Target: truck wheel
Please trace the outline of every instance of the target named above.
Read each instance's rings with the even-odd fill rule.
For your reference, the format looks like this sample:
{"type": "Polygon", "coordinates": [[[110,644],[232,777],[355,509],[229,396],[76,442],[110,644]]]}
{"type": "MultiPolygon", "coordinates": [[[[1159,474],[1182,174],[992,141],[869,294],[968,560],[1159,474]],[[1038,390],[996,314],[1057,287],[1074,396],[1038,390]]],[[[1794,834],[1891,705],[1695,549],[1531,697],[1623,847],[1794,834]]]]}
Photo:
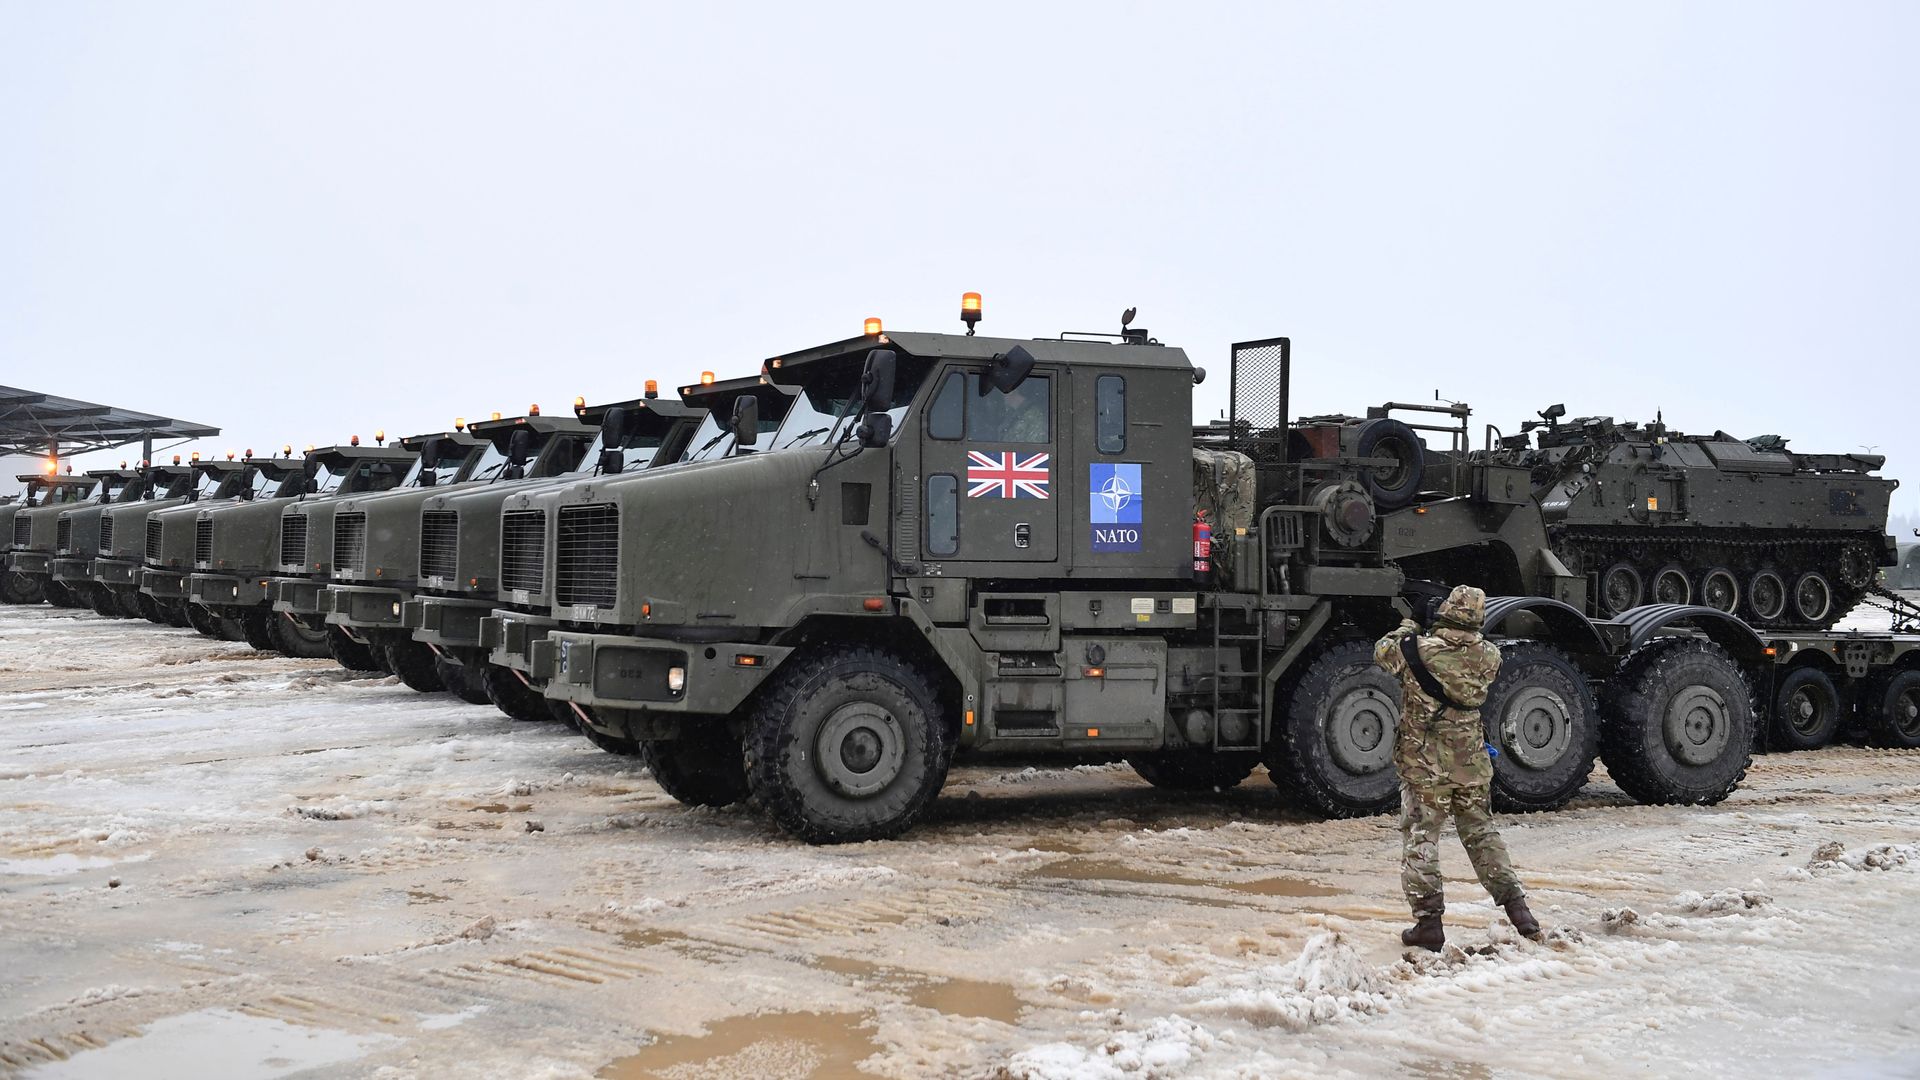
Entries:
{"type": "Polygon", "coordinates": [[[288,612],[271,612],[267,615],[275,648],[288,657],[311,658],[324,658],[330,655],[327,631],[309,629],[288,612]]]}
{"type": "Polygon", "coordinates": [[[500,665],[485,664],[479,673],[479,680],[490,702],[504,714],[515,720],[530,722],[542,722],[554,719],[547,707],[547,701],[540,692],[524,683],[515,671],[500,665]]]}
{"type": "Polygon", "coordinates": [[[139,615],[151,622],[160,625],[169,624],[165,613],[157,601],[150,595],[143,593],[133,592],[139,615]]]}
{"type": "Polygon", "coordinates": [[[90,601],[92,609],[99,615],[109,618],[120,618],[123,614],[120,598],[104,586],[95,586],[92,590],[90,601]]]}
{"type": "Polygon", "coordinates": [[[72,609],[82,606],[75,593],[63,583],[50,578],[42,581],[42,593],[46,602],[57,608],[72,609]]]}
{"type": "Polygon", "coordinates": [[[603,751],[617,755],[630,757],[640,755],[639,743],[627,737],[609,735],[598,730],[576,714],[576,710],[590,717],[592,713],[586,707],[565,701],[548,699],[548,707],[554,719],[580,732],[589,742],[603,751]]]}
{"type": "Polygon", "coordinates": [[[1214,752],[1206,748],[1172,750],[1129,756],[1126,760],[1141,777],[1157,788],[1175,791],[1222,791],[1232,788],[1247,778],[1258,763],[1258,755],[1214,752]]]}
{"type": "Polygon", "coordinates": [[[748,772],[753,793],[782,827],[808,843],[839,843],[893,837],[910,827],[943,787],[952,750],[944,714],[928,675],[904,660],[871,646],[845,646],[787,662],[755,708],[747,735],[748,772]]]}
{"type": "Polygon", "coordinates": [[[423,644],[410,640],[399,642],[373,645],[384,657],[388,671],[400,678],[403,684],[418,692],[431,693],[446,689],[435,666],[436,656],[423,644]]]}
{"type": "Polygon", "coordinates": [[[1870,742],[1875,746],[1907,749],[1920,748],[1920,671],[1908,669],[1888,672],[1872,680],[1862,692],[1859,705],[1868,728],[1870,742]]]}
{"type": "Polygon", "coordinates": [[[1831,742],[1837,732],[1840,716],[1840,699],[1833,681],[1824,671],[1814,667],[1801,667],[1792,671],[1781,680],[1772,702],[1770,732],[1772,747],[1784,750],[1808,750],[1820,748],[1831,742]]]}
{"type": "Polygon", "coordinates": [[[201,605],[188,602],[183,605],[188,624],[201,635],[211,638],[218,639],[222,636],[219,621],[210,610],[201,605]]]}
{"type": "Polygon", "coordinates": [[[1598,752],[1598,712],[1583,673],[1569,657],[1551,646],[1526,641],[1502,646],[1502,664],[1481,711],[1489,742],[1500,751],[1494,760],[1493,806],[1504,813],[1551,810],[1564,806],[1587,783],[1598,752]]]}
{"type": "Polygon", "coordinates": [[[193,625],[186,601],[182,600],[172,600],[161,603],[161,609],[168,625],[178,628],[187,628],[193,625]]]}
{"type": "Polygon", "coordinates": [[[728,736],[723,723],[684,724],[682,738],[674,740],[647,740],[639,743],[639,758],[650,770],[656,782],[676,801],[689,806],[728,806],[742,801],[750,795],[742,745],[728,736]]]}
{"type": "Polygon", "coordinates": [[[37,604],[44,601],[44,593],[38,578],[18,573],[7,573],[4,578],[5,599],[7,603],[26,605],[37,604]]]}
{"type": "Polygon", "coordinates": [[[140,601],[142,594],[132,590],[120,590],[102,585],[102,589],[115,598],[121,616],[130,619],[147,617],[146,612],[140,601]]]}
{"type": "Polygon", "coordinates": [[[246,642],[254,649],[264,652],[277,651],[272,625],[275,617],[271,611],[254,608],[242,612],[236,621],[241,626],[246,642]]]}
{"type": "Polygon", "coordinates": [[[469,704],[482,705],[491,705],[491,701],[477,679],[461,664],[434,653],[433,658],[433,667],[445,690],[469,704]]]}
{"type": "Polygon", "coordinates": [[[1391,760],[1400,709],[1398,683],[1374,663],[1371,642],[1349,641],[1331,646],[1312,662],[1285,700],[1285,714],[1275,718],[1275,735],[1266,760],[1272,779],[1291,797],[1330,817],[1354,817],[1383,813],[1398,805],[1398,779],[1391,760]]]}
{"type": "Polygon", "coordinates": [[[341,667],[351,672],[362,673],[373,673],[385,670],[376,662],[373,647],[355,641],[338,627],[329,627],[327,633],[328,653],[341,667]]]}
{"type": "Polygon", "coordinates": [[[1754,705],[1750,689],[1736,662],[1719,646],[1702,639],[1674,638],[1656,642],[1632,654],[1606,685],[1602,697],[1601,757],[1616,784],[1641,804],[1715,804],[1735,790],[1750,763],[1754,731],[1754,705]]]}
{"type": "Polygon", "coordinates": [[[1363,485],[1381,512],[1396,510],[1412,503],[1424,478],[1424,447],[1415,432],[1403,422],[1388,418],[1379,418],[1362,425],[1355,446],[1355,457],[1392,459],[1394,464],[1366,470],[1361,476],[1363,485]]]}

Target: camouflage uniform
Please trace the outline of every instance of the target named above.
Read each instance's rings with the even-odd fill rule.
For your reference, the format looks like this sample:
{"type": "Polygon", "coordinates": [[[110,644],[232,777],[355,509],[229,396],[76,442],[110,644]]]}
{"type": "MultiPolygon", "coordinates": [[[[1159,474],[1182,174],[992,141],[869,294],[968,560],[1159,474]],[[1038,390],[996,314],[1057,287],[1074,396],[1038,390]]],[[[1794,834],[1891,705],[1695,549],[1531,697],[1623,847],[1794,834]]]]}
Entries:
{"type": "Polygon", "coordinates": [[[1415,916],[1440,913],[1444,907],[1443,880],[1439,865],[1438,840],[1450,815],[1482,886],[1502,905],[1524,898],[1524,890],[1511,865],[1508,853],[1491,821],[1490,790],[1493,769],[1478,708],[1464,713],[1446,708],[1421,690],[1400,650],[1402,638],[1417,634],[1418,652],[1447,695],[1463,705],[1480,705],[1498,672],[1501,658],[1498,648],[1481,637],[1485,598],[1481,589],[1465,586],[1455,588],[1438,612],[1433,633],[1422,636],[1418,625],[1409,620],[1376,643],[1375,662],[1402,682],[1403,703],[1393,759],[1401,782],[1403,851],[1402,886],[1415,916]]]}

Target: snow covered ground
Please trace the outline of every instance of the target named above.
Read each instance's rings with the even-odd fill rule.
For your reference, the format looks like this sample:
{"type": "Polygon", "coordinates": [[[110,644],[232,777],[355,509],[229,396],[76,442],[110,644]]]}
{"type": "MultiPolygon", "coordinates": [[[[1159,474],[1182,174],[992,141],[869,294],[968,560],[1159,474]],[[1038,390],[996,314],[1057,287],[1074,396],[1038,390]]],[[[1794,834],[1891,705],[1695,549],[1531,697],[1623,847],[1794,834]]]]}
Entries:
{"type": "Polygon", "coordinates": [[[47,1077],[502,1076],[958,1076],[1012,1077],[1805,1075],[1920,1077],[1920,753],[1843,748],[1759,759],[1740,793],[1715,809],[1640,808],[1600,776],[1569,810],[1502,821],[1549,938],[1520,942],[1469,879],[1457,846],[1442,855],[1455,878],[1447,953],[1408,958],[1398,946],[1397,835],[1390,819],[1320,822],[1281,808],[1263,774],[1222,796],[1179,798],[1153,791],[1123,767],[960,766],[926,824],[904,841],[823,849],[794,845],[750,812],[681,809],[634,767],[557,726],[515,723],[488,709],[178,631],[48,608],[0,608],[0,1073],[47,1077]]]}

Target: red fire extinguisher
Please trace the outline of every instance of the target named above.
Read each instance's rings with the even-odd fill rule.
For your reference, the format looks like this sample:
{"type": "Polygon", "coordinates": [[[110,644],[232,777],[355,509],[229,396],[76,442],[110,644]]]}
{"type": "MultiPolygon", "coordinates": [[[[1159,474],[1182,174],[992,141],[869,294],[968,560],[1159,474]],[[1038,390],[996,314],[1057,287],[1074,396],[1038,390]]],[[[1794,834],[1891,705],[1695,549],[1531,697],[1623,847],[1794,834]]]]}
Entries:
{"type": "Polygon", "coordinates": [[[1210,573],[1210,566],[1212,543],[1212,529],[1203,516],[1196,514],[1192,532],[1194,567],[1195,575],[1205,575],[1210,573]]]}

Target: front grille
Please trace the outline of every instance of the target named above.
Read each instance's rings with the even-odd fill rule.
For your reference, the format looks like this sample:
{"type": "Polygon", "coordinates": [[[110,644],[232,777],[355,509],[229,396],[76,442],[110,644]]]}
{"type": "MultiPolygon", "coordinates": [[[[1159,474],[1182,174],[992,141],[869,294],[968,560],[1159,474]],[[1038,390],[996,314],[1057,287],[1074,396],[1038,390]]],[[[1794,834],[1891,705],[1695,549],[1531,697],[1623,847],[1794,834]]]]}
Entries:
{"type": "Polygon", "coordinates": [[[145,560],[148,564],[158,565],[161,561],[163,545],[162,541],[163,529],[161,521],[150,517],[146,523],[145,560]]]}
{"type": "Polygon", "coordinates": [[[210,518],[201,518],[196,521],[195,548],[194,560],[197,567],[211,565],[213,545],[213,523],[210,518]]]}
{"type": "Polygon", "coordinates": [[[611,505],[562,507],[559,518],[555,599],[558,604],[611,607],[617,595],[619,532],[618,509],[611,505]]]}
{"type": "Polygon", "coordinates": [[[362,512],[336,514],[333,553],[333,573],[338,574],[342,573],[365,574],[364,562],[366,551],[366,515],[362,512]]]}
{"type": "Polygon", "coordinates": [[[31,541],[31,522],[24,514],[16,515],[13,525],[13,535],[12,546],[16,548],[25,548],[29,546],[31,541]]]}
{"type": "Polygon", "coordinates": [[[455,511],[435,510],[422,512],[420,531],[420,572],[423,577],[453,578],[458,572],[457,558],[458,544],[458,515],[455,511]]]}
{"type": "Polygon", "coordinates": [[[72,539],[72,523],[69,517],[64,516],[57,520],[56,529],[56,551],[63,553],[70,551],[72,539]]]}
{"type": "Polygon", "coordinates": [[[305,514],[284,514],[281,523],[280,564],[305,568],[307,558],[307,520],[305,514]]]}
{"type": "Polygon", "coordinates": [[[100,527],[100,539],[99,550],[100,554],[111,557],[113,553],[114,525],[114,514],[108,513],[102,515],[100,527]]]}
{"type": "Polygon", "coordinates": [[[502,529],[500,577],[503,589],[543,592],[544,570],[545,513],[541,510],[517,510],[504,514],[502,529]]]}

